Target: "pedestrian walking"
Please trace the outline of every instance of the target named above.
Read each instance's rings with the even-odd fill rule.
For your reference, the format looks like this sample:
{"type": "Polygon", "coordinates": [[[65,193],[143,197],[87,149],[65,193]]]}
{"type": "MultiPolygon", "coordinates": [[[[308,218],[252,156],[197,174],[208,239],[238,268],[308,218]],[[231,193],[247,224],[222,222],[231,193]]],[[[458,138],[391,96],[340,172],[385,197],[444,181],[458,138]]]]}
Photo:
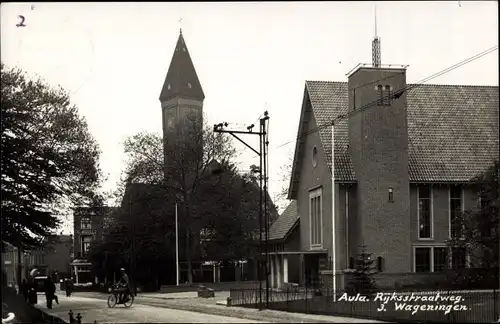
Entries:
{"type": "Polygon", "coordinates": [[[66,281],[65,289],[66,293],[66,296],[69,297],[71,296],[73,289],[73,282],[72,278],[67,278],[66,281]]]}
{"type": "Polygon", "coordinates": [[[29,288],[30,288],[26,279],[25,277],[22,281],[20,289],[20,293],[21,293],[25,301],[25,302],[29,302],[29,288]]]}
{"type": "Polygon", "coordinates": [[[49,275],[45,281],[45,291],[47,306],[48,309],[52,309],[52,303],[54,299],[58,305],[59,304],[57,295],[55,294],[56,288],[56,287],[54,283],[51,279],[49,275]]]}

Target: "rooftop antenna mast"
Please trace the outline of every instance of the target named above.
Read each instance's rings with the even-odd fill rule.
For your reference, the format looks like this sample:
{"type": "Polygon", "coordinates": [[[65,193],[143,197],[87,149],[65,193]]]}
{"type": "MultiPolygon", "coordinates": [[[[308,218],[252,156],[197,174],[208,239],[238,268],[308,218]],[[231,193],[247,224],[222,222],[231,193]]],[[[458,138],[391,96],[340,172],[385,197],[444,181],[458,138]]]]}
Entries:
{"type": "Polygon", "coordinates": [[[376,5],[375,3],[374,16],[375,23],[374,30],[375,34],[372,43],[372,63],[373,67],[380,67],[381,65],[381,43],[377,33],[377,18],[376,5]]]}

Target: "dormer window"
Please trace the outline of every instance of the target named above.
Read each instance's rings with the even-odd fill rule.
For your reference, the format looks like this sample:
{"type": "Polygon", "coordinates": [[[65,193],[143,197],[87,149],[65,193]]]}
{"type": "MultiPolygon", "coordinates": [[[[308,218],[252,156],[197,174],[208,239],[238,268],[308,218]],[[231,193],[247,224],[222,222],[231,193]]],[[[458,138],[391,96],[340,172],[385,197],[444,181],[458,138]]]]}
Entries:
{"type": "Polygon", "coordinates": [[[171,86],[172,85],[168,84],[168,90],[171,90],[171,86]]]}
{"type": "Polygon", "coordinates": [[[192,88],[192,87],[191,83],[188,82],[187,84],[190,89],[192,88]]]}

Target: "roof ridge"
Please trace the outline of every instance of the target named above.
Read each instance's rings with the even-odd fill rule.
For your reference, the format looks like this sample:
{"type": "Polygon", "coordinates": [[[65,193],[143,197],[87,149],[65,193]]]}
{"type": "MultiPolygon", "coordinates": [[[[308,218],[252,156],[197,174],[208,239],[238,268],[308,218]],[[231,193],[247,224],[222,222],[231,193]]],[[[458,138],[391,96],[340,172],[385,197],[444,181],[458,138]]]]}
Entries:
{"type": "MultiPolygon", "coordinates": [[[[427,83],[407,83],[408,86],[414,86],[435,87],[462,87],[483,88],[497,88],[500,86],[496,85],[490,85],[468,84],[447,84],[427,83]]],[[[319,80],[305,80],[306,83],[317,83],[338,84],[346,84],[349,82],[345,81],[339,81],[319,80]]]]}

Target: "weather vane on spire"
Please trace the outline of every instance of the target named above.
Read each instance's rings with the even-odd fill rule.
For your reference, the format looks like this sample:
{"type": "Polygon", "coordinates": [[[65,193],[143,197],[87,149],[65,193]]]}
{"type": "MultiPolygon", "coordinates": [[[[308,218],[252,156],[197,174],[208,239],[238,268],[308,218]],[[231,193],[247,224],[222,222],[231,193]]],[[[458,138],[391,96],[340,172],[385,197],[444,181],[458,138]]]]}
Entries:
{"type": "Polygon", "coordinates": [[[180,32],[182,35],[182,24],[183,18],[182,17],[178,20],[180,28],[180,32]]]}

